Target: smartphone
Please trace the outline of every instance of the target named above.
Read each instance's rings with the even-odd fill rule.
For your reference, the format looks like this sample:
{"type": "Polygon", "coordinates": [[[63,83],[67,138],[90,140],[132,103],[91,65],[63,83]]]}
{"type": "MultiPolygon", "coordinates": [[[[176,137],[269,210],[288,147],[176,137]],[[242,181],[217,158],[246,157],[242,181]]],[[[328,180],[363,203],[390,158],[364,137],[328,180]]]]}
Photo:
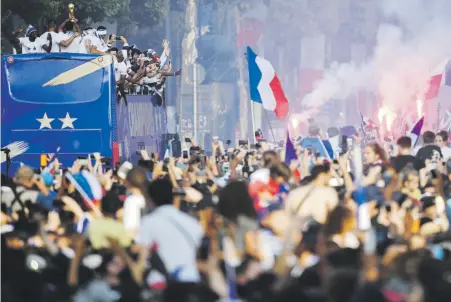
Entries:
{"type": "Polygon", "coordinates": [[[46,167],[48,164],[48,160],[47,155],[43,154],[41,154],[40,159],[40,166],[42,167],[46,167]]]}
{"type": "Polygon", "coordinates": [[[348,152],[349,148],[348,141],[348,137],[345,135],[343,135],[341,139],[341,154],[346,154],[348,152]]]}
{"type": "Polygon", "coordinates": [[[351,138],[347,138],[347,143],[348,149],[352,149],[353,145],[353,139],[351,138]]]}
{"type": "Polygon", "coordinates": [[[385,208],[387,212],[391,212],[391,205],[389,204],[385,204],[385,208]]]}
{"type": "Polygon", "coordinates": [[[436,168],[433,169],[429,172],[431,172],[431,175],[433,179],[437,179],[438,177],[437,171],[434,169],[436,168]]]}
{"type": "Polygon", "coordinates": [[[191,143],[192,142],[190,138],[185,138],[184,142],[185,141],[187,143],[191,143]]]}
{"type": "Polygon", "coordinates": [[[188,159],[189,158],[189,154],[187,150],[183,150],[182,155],[182,156],[184,159],[188,159]]]}
{"type": "Polygon", "coordinates": [[[116,36],[115,39],[117,41],[121,41],[122,37],[123,36],[116,36]]]}

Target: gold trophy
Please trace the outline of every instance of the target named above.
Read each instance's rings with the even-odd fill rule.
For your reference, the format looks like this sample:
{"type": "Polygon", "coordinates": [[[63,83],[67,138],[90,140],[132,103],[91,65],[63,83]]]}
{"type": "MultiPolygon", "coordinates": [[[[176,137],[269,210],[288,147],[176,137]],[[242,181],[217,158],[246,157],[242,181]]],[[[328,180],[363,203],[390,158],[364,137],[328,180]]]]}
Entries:
{"type": "Polygon", "coordinates": [[[73,21],[74,19],[75,21],[75,17],[74,13],[75,7],[73,3],[71,3],[68,5],[69,13],[69,20],[73,21]]]}

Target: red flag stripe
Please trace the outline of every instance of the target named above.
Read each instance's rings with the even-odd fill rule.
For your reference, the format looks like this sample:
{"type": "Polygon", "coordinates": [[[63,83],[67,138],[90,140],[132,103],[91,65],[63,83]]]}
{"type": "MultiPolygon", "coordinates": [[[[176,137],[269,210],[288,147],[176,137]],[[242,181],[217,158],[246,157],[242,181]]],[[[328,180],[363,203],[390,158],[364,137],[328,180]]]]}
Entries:
{"type": "Polygon", "coordinates": [[[275,73],[274,77],[270,83],[271,90],[273,91],[274,97],[276,101],[276,105],[275,112],[277,118],[281,120],[285,118],[287,116],[289,109],[289,104],[281,85],[280,81],[275,73]]]}

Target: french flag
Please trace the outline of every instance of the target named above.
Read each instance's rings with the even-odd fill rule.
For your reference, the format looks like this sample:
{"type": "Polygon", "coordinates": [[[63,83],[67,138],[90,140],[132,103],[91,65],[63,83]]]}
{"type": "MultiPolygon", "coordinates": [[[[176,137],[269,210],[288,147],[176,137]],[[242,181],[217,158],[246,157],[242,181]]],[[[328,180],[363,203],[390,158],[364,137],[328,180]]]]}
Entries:
{"type": "Polygon", "coordinates": [[[287,116],[289,109],[289,104],[276,73],[272,65],[268,60],[256,55],[250,47],[247,47],[248,68],[249,74],[250,96],[252,101],[259,103],[261,103],[264,109],[275,112],[277,119],[282,120],[287,116]]]}
{"type": "Polygon", "coordinates": [[[439,128],[439,129],[444,130],[448,130],[451,126],[451,112],[448,110],[446,110],[445,115],[440,119],[439,128]]]}
{"type": "Polygon", "coordinates": [[[412,142],[412,146],[413,148],[416,144],[420,136],[421,132],[424,122],[424,116],[417,121],[410,131],[411,132],[407,135],[411,138],[412,142]]]}
{"type": "Polygon", "coordinates": [[[425,100],[434,99],[438,94],[440,90],[441,86],[446,85],[451,86],[451,70],[449,64],[451,58],[446,58],[431,72],[431,76],[429,80],[429,84],[427,92],[425,94],[425,100]]]}
{"type": "Polygon", "coordinates": [[[361,120],[361,122],[363,130],[366,130],[367,127],[369,131],[370,130],[374,129],[376,125],[375,124],[369,117],[365,116],[360,112],[361,120]]]}
{"type": "Polygon", "coordinates": [[[65,176],[74,186],[76,190],[80,193],[86,206],[90,209],[94,211],[99,217],[103,216],[97,206],[104,194],[103,188],[100,183],[93,174],[86,171],[82,171],[79,173],[73,174],[66,172],[65,176]]]}

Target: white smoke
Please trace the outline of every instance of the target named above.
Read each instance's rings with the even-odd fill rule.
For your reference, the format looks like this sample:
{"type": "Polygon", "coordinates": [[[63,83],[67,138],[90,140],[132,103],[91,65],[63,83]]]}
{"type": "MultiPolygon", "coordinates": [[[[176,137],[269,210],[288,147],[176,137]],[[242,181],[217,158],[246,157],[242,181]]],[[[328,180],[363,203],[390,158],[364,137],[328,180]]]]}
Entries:
{"type": "Polygon", "coordinates": [[[432,1],[424,0],[382,0],[380,7],[381,11],[386,21],[379,25],[376,45],[368,61],[360,64],[352,62],[344,64],[334,64],[324,72],[323,79],[317,82],[313,91],[304,98],[303,103],[308,108],[317,108],[329,101],[336,100],[344,100],[354,95],[361,89],[373,92],[376,96],[382,100],[384,106],[388,106],[392,110],[401,110],[407,108],[415,108],[415,100],[422,97],[427,90],[430,77],[439,64],[446,58],[451,56],[451,41],[450,37],[451,19],[451,9],[448,0],[436,0],[432,1]]]}

